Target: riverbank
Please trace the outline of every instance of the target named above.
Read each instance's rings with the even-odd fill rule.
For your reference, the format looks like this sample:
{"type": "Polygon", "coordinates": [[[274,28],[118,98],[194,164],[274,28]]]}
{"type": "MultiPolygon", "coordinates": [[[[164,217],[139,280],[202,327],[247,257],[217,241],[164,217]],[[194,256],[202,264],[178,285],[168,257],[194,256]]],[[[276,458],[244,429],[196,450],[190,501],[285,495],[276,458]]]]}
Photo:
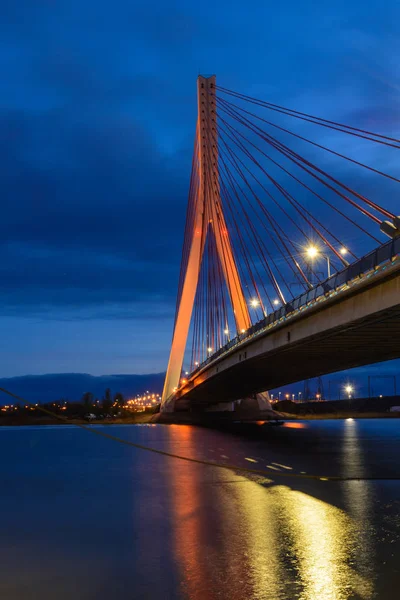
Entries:
{"type": "MultiPolygon", "coordinates": [[[[119,418],[102,419],[96,420],[90,422],[86,420],[73,418],[68,419],[59,419],[46,416],[34,416],[26,418],[10,417],[0,417],[0,427],[14,426],[43,426],[66,425],[87,425],[91,424],[104,425],[123,425],[148,424],[160,422],[156,414],[151,413],[137,413],[130,416],[119,418]]],[[[372,412],[350,411],[330,412],[317,414],[308,412],[298,414],[280,411],[279,416],[284,421],[320,420],[361,419],[393,419],[400,418],[400,413],[378,411],[372,412]]],[[[190,413],[180,413],[177,415],[171,415],[170,419],[160,421],[164,424],[198,424],[205,425],[209,419],[206,420],[202,419],[197,421],[190,413]]],[[[228,419],[222,419],[221,422],[228,421],[228,419]]],[[[246,419],[243,422],[250,420],[246,419]]]]}
{"type": "Polygon", "coordinates": [[[344,411],[342,412],[335,412],[319,414],[313,413],[306,413],[297,414],[280,412],[283,420],[320,420],[343,419],[353,418],[354,419],[374,419],[378,418],[387,419],[400,418],[400,412],[371,412],[349,411],[344,411]]]}
{"type": "MultiPolygon", "coordinates": [[[[13,417],[0,417],[0,427],[5,426],[24,426],[69,425],[88,425],[90,422],[83,419],[66,418],[59,419],[55,417],[45,416],[20,417],[22,418],[11,416],[13,417]]],[[[133,424],[137,424],[150,423],[154,414],[146,413],[138,413],[128,417],[120,418],[101,419],[92,421],[91,423],[104,425],[133,424]]]]}
{"type": "Polygon", "coordinates": [[[286,418],[295,419],[342,419],[351,417],[356,418],[398,418],[400,412],[391,411],[392,407],[396,407],[400,405],[400,396],[394,396],[363,398],[354,398],[342,400],[295,402],[288,400],[277,401],[273,404],[273,408],[286,418]]]}

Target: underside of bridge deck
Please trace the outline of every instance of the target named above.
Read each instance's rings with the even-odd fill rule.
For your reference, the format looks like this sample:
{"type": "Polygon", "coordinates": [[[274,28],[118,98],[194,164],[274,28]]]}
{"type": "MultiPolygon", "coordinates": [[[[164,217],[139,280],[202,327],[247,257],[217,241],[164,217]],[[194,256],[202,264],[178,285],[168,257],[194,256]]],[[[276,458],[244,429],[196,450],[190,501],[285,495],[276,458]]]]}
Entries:
{"type": "Polygon", "coordinates": [[[211,404],[215,402],[240,398],[267,389],[271,389],[301,380],[346,369],[400,357],[400,305],[365,318],[354,321],[330,331],[311,336],[297,343],[288,344],[281,348],[246,360],[213,376],[185,394],[185,400],[189,400],[192,406],[211,404]]]}

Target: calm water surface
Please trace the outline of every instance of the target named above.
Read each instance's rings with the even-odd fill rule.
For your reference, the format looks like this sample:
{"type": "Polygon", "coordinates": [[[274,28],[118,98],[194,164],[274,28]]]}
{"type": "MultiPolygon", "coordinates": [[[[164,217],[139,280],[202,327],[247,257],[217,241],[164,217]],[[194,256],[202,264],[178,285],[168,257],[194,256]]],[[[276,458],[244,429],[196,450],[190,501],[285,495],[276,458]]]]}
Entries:
{"type": "Polygon", "coordinates": [[[132,448],[72,427],[1,428],[0,433],[1,478],[0,597],[9,600],[60,600],[181,599],[204,600],[225,599],[292,600],[398,599],[400,595],[400,420],[289,422],[282,428],[245,427],[240,435],[186,426],[147,425],[98,427],[124,439],[193,458],[199,458],[270,471],[264,476],[187,462],[132,448]],[[300,478],[292,475],[339,475],[347,477],[377,477],[386,479],[335,482],[300,478]]]}

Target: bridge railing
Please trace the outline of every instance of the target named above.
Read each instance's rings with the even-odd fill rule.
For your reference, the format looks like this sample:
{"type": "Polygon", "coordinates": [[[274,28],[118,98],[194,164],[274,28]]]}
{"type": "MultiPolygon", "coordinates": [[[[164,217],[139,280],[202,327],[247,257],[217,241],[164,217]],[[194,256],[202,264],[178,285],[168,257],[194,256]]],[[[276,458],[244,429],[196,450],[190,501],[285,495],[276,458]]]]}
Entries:
{"type": "Polygon", "coordinates": [[[295,298],[256,323],[243,333],[236,336],[204,361],[190,374],[192,376],[207,365],[236,346],[265,330],[285,320],[288,316],[305,308],[327,296],[338,292],[359,277],[372,275],[377,269],[395,258],[400,252],[400,236],[385,243],[339,272],[295,298]]]}

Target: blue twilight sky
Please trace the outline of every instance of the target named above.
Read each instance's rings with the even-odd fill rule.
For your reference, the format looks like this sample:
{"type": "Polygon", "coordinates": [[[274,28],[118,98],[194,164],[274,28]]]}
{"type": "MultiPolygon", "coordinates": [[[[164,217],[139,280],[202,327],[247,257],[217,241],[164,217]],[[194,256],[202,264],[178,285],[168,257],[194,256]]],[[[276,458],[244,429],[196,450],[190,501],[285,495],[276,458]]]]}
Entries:
{"type": "Polygon", "coordinates": [[[0,377],[57,372],[122,373],[158,372],[166,369],[177,285],[196,113],[196,78],[199,73],[215,73],[223,86],[316,114],[391,133],[400,131],[399,3],[395,0],[318,2],[312,0],[269,3],[264,0],[245,4],[242,0],[145,2],[90,0],[2,0],[0,11],[0,60],[2,80],[0,99],[0,166],[1,202],[0,236],[1,314],[0,377]]]}

